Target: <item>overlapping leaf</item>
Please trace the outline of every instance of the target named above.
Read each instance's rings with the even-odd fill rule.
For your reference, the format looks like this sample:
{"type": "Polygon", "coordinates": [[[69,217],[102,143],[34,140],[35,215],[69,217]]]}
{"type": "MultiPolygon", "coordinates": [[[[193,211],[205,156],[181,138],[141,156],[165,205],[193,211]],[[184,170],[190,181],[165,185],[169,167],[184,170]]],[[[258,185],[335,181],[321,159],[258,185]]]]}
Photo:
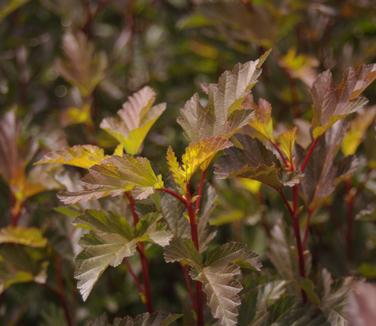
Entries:
{"type": "Polygon", "coordinates": [[[312,95],[314,108],[312,121],[313,133],[314,138],[317,138],[326,132],[335,122],[344,118],[348,115],[362,108],[368,101],[360,96],[365,89],[376,79],[376,64],[364,65],[357,69],[349,68],[338,86],[336,86],[330,71],[326,71],[320,75],[314,83],[312,89],[312,95]]]}
{"type": "Polygon", "coordinates": [[[163,182],[161,176],[155,174],[148,160],[142,157],[135,157],[128,155],[122,157],[116,156],[112,156],[106,159],[99,164],[95,165],[89,169],[89,173],[82,179],[85,188],[77,192],[66,192],[59,195],[59,197],[65,204],[71,204],[92,199],[96,199],[108,196],[116,196],[128,191],[134,191],[138,199],[144,199],[156,189],[163,188],[163,182]]]}
{"type": "Polygon", "coordinates": [[[257,180],[278,190],[285,186],[292,186],[299,182],[299,174],[286,171],[284,167],[282,167],[280,162],[273,153],[264,147],[264,145],[257,140],[244,135],[239,135],[237,138],[239,148],[233,148],[227,149],[224,156],[219,159],[216,165],[216,174],[219,178],[236,177],[243,177],[257,180]]]}
{"type": "Polygon", "coordinates": [[[57,151],[48,153],[40,160],[36,164],[48,164],[52,163],[68,165],[84,168],[88,169],[94,165],[98,164],[105,159],[104,152],[102,148],[92,145],[77,145],[72,147],[57,151]]]}
{"type": "MultiPolygon", "coordinates": [[[[330,195],[334,190],[338,178],[344,176],[351,171],[353,164],[353,158],[350,156],[343,159],[336,159],[343,138],[346,130],[346,122],[339,121],[328,131],[326,132],[325,137],[320,137],[305,171],[304,176],[301,180],[302,192],[304,198],[308,206],[314,208],[320,205],[322,201],[330,195]]],[[[302,161],[304,156],[303,151],[300,149],[297,153],[300,161],[302,161]]]]}
{"type": "Polygon", "coordinates": [[[296,137],[296,128],[289,129],[276,136],[274,134],[272,115],[272,109],[270,103],[263,99],[259,99],[257,104],[252,102],[250,105],[253,109],[255,114],[252,117],[248,125],[245,129],[247,134],[254,138],[255,138],[262,142],[266,148],[276,153],[278,158],[281,154],[287,159],[286,162],[290,164],[293,162],[294,148],[296,137]],[[274,147],[279,146],[281,153],[278,153],[274,147]]]}
{"type": "Polygon", "coordinates": [[[260,59],[236,65],[231,71],[225,71],[220,77],[217,84],[210,84],[207,90],[209,101],[205,108],[200,104],[199,97],[196,93],[184,106],[177,121],[182,127],[186,135],[193,143],[205,138],[217,136],[229,137],[240,128],[247,124],[251,116],[251,111],[244,108],[243,103],[256,83],[261,73],[261,67],[270,52],[266,52],[260,59]]]}
{"type": "Polygon", "coordinates": [[[174,239],[169,246],[166,247],[164,255],[166,262],[178,262],[189,265],[192,269],[191,274],[194,280],[202,282],[213,317],[219,320],[219,324],[224,326],[237,324],[238,309],[241,302],[239,294],[242,290],[242,286],[239,280],[241,273],[240,266],[260,270],[261,264],[257,255],[252,252],[242,244],[233,242],[225,244],[204,253],[205,258],[197,252],[191,240],[187,239],[174,239]]]}
{"type": "Polygon", "coordinates": [[[187,184],[188,184],[191,178],[198,169],[205,171],[214,157],[218,152],[231,146],[232,146],[232,143],[224,138],[220,137],[214,137],[212,138],[208,138],[192,144],[187,147],[182,157],[182,164],[180,165],[171,146],[168,150],[166,159],[171,173],[176,184],[185,192],[187,184]]]}
{"type": "Polygon", "coordinates": [[[105,118],[101,123],[101,128],[103,129],[115,138],[119,143],[123,145],[127,153],[134,155],[139,152],[146,136],[150,129],[165,110],[165,104],[161,104],[153,106],[157,94],[149,87],[144,87],[136,93],[129,97],[127,102],[123,104],[122,109],[118,111],[118,117],[105,118]]]}
{"type": "Polygon", "coordinates": [[[126,219],[122,216],[107,214],[101,211],[97,211],[89,210],[83,215],[75,219],[75,223],[78,227],[91,231],[80,239],[80,243],[82,250],[76,258],[75,277],[78,281],[78,288],[84,300],[86,300],[96,282],[105,270],[110,266],[116,267],[122,262],[124,258],[131,256],[136,252],[137,244],[144,241],[151,241],[163,246],[168,244],[172,236],[171,234],[161,229],[158,224],[161,216],[153,213],[141,218],[135,229],[130,226],[126,219]]]}

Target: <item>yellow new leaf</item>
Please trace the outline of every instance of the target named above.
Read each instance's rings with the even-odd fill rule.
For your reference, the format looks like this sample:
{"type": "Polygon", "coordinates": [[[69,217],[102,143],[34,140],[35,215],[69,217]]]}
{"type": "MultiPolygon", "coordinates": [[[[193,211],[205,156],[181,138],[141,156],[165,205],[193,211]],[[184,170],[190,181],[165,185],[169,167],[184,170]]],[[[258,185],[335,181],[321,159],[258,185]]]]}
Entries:
{"type": "Polygon", "coordinates": [[[296,134],[297,128],[293,128],[293,129],[288,130],[279,135],[277,140],[280,148],[283,153],[287,158],[289,162],[292,162],[293,156],[294,147],[296,138],[296,134]]]}
{"type": "Polygon", "coordinates": [[[72,147],[57,151],[48,153],[40,160],[35,164],[48,164],[53,163],[69,165],[88,169],[89,168],[96,164],[98,164],[106,158],[103,149],[93,145],[77,145],[72,147]]]}
{"type": "Polygon", "coordinates": [[[259,191],[261,187],[262,183],[256,180],[247,178],[238,178],[239,183],[247,190],[254,194],[257,194],[259,191]]]}
{"type": "Polygon", "coordinates": [[[173,150],[170,145],[167,151],[166,158],[168,165],[170,171],[173,177],[176,184],[183,189],[184,189],[185,185],[185,174],[180,165],[173,150]]]}
{"type": "Polygon", "coordinates": [[[219,151],[232,146],[232,143],[226,139],[221,137],[211,137],[192,144],[187,147],[182,157],[182,164],[180,165],[172,149],[169,149],[167,153],[167,160],[171,172],[177,185],[179,185],[184,192],[187,184],[198,169],[205,171],[208,167],[214,157],[219,151]]]}
{"type": "Polygon", "coordinates": [[[261,98],[258,103],[254,108],[255,110],[255,114],[250,121],[249,125],[252,129],[254,136],[261,141],[274,141],[273,130],[273,123],[271,113],[272,108],[269,102],[261,98]]]}
{"type": "Polygon", "coordinates": [[[356,118],[351,122],[350,129],[346,134],[342,142],[341,148],[344,155],[346,156],[353,155],[356,151],[362,140],[368,128],[374,120],[376,116],[376,107],[372,107],[367,110],[360,112],[356,118]]]}
{"type": "Polygon", "coordinates": [[[32,227],[10,226],[0,229],[0,243],[5,243],[18,244],[38,248],[46,246],[47,240],[43,236],[40,230],[36,228],[32,227]]]}

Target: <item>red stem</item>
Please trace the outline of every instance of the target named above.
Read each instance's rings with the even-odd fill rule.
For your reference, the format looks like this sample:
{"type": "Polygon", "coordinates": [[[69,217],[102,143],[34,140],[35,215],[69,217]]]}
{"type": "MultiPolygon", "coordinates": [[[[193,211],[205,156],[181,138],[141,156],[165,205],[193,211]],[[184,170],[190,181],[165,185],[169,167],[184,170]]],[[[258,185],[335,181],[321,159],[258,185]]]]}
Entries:
{"type": "Polygon", "coordinates": [[[127,258],[126,257],[123,261],[125,264],[127,268],[127,270],[131,276],[137,288],[140,293],[144,293],[144,290],[142,285],[140,281],[135,273],[132,268],[127,258]]]}
{"type": "MultiPolygon", "coordinates": [[[[185,197],[182,196],[173,190],[168,188],[158,189],[161,191],[169,194],[177,199],[182,202],[185,206],[187,210],[189,218],[191,231],[191,238],[197,251],[199,251],[199,245],[198,228],[196,220],[196,212],[200,207],[196,205],[194,210],[192,203],[192,197],[189,190],[189,186],[188,185],[185,197]]],[[[202,286],[201,282],[195,281],[196,296],[195,301],[191,303],[196,308],[197,322],[197,326],[204,326],[203,309],[203,297],[202,286]]],[[[202,185],[198,187],[202,191],[204,184],[205,178],[202,177],[202,185]]]]}
{"type": "Polygon", "coordinates": [[[286,167],[289,167],[290,164],[289,163],[283,154],[279,146],[277,146],[279,145],[271,141],[270,142],[272,145],[277,151],[283,162],[286,167]]]}
{"type": "MultiPolygon", "coordinates": [[[[301,237],[300,232],[299,220],[298,215],[299,191],[298,185],[293,185],[293,203],[292,208],[286,198],[282,190],[279,191],[280,194],[289,212],[291,217],[298,255],[299,274],[303,278],[305,278],[305,268],[304,251],[301,237]]],[[[290,168],[294,172],[295,168],[292,162],[288,162],[284,157],[279,148],[277,144],[272,143],[277,150],[280,154],[285,164],[286,168],[290,168]]],[[[307,303],[307,298],[306,294],[303,290],[301,290],[303,303],[307,303]]],[[[314,150],[310,148],[311,153],[314,150]]]]}
{"type": "Polygon", "coordinates": [[[171,189],[167,188],[161,188],[163,189],[158,189],[158,190],[169,194],[174,197],[180,201],[187,207],[187,200],[182,196],[178,193],[171,189]]]}
{"type": "MultiPolygon", "coordinates": [[[[141,262],[142,270],[144,285],[144,293],[146,302],[147,310],[150,314],[153,312],[150,278],[147,258],[145,254],[144,245],[142,242],[137,245],[137,250],[139,254],[141,262]]],[[[125,194],[129,202],[130,208],[132,213],[134,226],[138,223],[139,219],[138,214],[136,210],[136,204],[134,199],[130,192],[126,192],[125,194]]]]}
{"type": "Polygon", "coordinates": [[[318,138],[316,138],[311,144],[306,155],[304,160],[301,166],[301,172],[304,172],[306,168],[313,153],[313,151],[318,142],[318,138]]]}
{"type": "Polygon", "coordinates": [[[205,182],[206,176],[206,170],[204,171],[202,171],[199,185],[198,190],[198,196],[196,201],[196,205],[195,210],[196,208],[196,215],[199,211],[201,202],[202,194],[205,182]]]}
{"type": "Polygon", "coordinates": [[[307,246],[308,239],[309,233],[309,229],[311,220],[314,210],[309,208],[307,209],[308,213],[307,220],[305,227],[303,241],[303,249],[305,250],[307,246]]]}
{"type": "MultiPolygon", "coordinates": [[[[199,250],[199,245],[198,228],[196,220],[196,213],[194,208],[193,210],[192,199],[191,195],[189,191],[189,186],[187,186],[186,199],[187,203],[186,207],[187,207],[190,224],[191,230],[191,237],[195,247],[198,252],[199,250]]],[[[200,281],[196,281],[195,285],[196,291],[196,304],[197,322],[197,326],[204,326],[203,311],[203,298],[202,285],[200,281]]]]}

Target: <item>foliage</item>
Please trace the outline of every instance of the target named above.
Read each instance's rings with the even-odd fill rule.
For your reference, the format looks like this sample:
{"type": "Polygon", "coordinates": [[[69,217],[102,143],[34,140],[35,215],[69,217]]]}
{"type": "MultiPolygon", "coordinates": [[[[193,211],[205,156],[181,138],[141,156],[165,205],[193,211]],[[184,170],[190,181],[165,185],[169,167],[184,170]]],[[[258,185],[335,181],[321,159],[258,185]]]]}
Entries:
{"type": "Polygon", "coordinates": [[[239,325],[366,325],[375,319],[369,301],[375,297],[375,214],[376,120],[375,93],[375,8],[372,1],[211,1],[201,0],[183,1],[100,0],[96,1],[50,0],[35,1],[13,0],[0,6],[0,142],[0,293],[0,323],[6,325],[239,325]]]}

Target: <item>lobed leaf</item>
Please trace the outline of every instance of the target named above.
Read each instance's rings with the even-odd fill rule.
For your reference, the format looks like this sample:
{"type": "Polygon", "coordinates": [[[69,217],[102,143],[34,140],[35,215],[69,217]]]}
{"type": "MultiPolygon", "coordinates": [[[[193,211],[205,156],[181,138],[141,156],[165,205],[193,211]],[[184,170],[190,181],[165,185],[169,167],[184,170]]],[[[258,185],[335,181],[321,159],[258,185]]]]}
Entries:
{"type": "Polygon", "coordinates": [[[273,152],[269,151],[261,142],[246,135],[240,135],[235,139],[239,148],[233,148],[227,149],[225,153],[218,161],[215,167],[215,173],[220,178],[239,177],[253,179],[261,182],[279,191],[283,186],[292,186],[298,183],[301,176],[298,172],[287,171],[276,157],[273,152]]]}
{"type": "Polygon", "coordinates": [[[243,64],[238,64],[230,71],[226,71],[220,76],[217,84],[210,84],[207,89],[209,101],[205,108],[201,105],[198,94],[194,94],[191,99],[187,101],[185,105],[181,111],[177,121],[182,127],[186,135],[192,142],[197,142],[206,138],[220,136],[226,138],[231,137],[237,130],[246,125],[252,116],[252,112],[245,107],[244,103],[250,95],[250,92],[256,83],[261,73],[261,67],[271,51],[267,51],[262,57],[257,60],[247,62],[243,64]]]}
{"type": "Polygon", "coordinates": [[[68,165],[79,167],[83,168],[88,169],[97,164],[101,163],[106,157],[102,148],[92,145],[75,145],[75,146],[61,150],[53,152],[47,153],[42,159],[37,162],[37,164],[48,164],[52,163],[68,165]]]}
{"type": "Polygon", "coordinates": [[[318,138],[323,134],[336,122],[343,119],[350,114],[362,108],[367,103],[366,99],[359,97],[362,93],[376,78],[376,64],[364,65],[357,69],[349,68],[346,72],[340,83],[336,86],[330,71],[326,71],[318,76],[312,87],[312,95],[314,108],[312,121],[313,133],[314,138],[318,138]]]}
{"type": "Polygon", "coordinates": [[[205,171],[208,167],[216,154],[220,151],[229,147],[233,144],[224,138],[219,137],[210,138],[204,139],[196,143],[190,144],[186,149],[182,157],[182,164],[180,165],[171,147],[167,150],[167,160],[170,171],[176,183],[185,193],[186,187],[192,177],[197,170],[205,171]]]}
{"type": "Polygon", "coordinates": [[[104,271],[110,266],[115,267],[121,264],[124,258],[129,257],[135,254],[138,242],[151,241],[163,246],[168,244],[172,235],[160,229],[157,224],[160,218],[158,214],[153,213],[141,218],[135,229],[130,226],[124,217],[111,214],[107,214],[101,211],[89,210],[83,215],[75,219],[75,224],[79,227],[90,231],[80,238],[80,244],[82,250],[77,256],[75,260],[75,277],[78,281],[77,286],[84,300],[86,300],[95,284],[104,271]]]}
{"type": "Polygon", "coordinates": [[[116,139],[119,143],[123,145],[127,153],[133,155],[139,153],[140,149],[147,134],[159,117],[166,110],[166,105],[164,104],[153,106],[156,96],[154,90],[149,87],[145,87],[140,90],[128,98],[128,101],[124,103],[122,109],[118,111],[118,117],[105,118],[101,123],[100,127],[103,129],[116,139]]]}
{"type": "MultiPolygon", "coordinates": [[[[318,207],[334,190],[339,178],[343,177],[351,171],[353,167],[353,158],[350,156],[343,159],[336,160],[337,155],[347,128],[347,122],[338,121],[331,129],[327,131],[325,135],[319,139],[304,173],[304,176],[301,180],[301,184],[303,197],[307,205],[311,208],[318,207]]],[[[297,151],[298,160],[302,161],[304,156],[301,149],[297,151]]]]}
{"type": "Polygon", "coordinates": [[[203,283],[203,289],[206,294],[209,307],[214,318],[218,319],[220,325],[226,326],[237,325],[238,308],[241,303],[239,293],[243,290],[238,278],[240,275],[240,268],[235,265],[219,265],[217,266],[208,266],[203,268],[195,279],[203,283]]]}
{"type": "Polygon", "coordinates": [[[76,192],[66,192],[59,195],[59,198],[66,204],[73,204],[82,201],[86,201],[92,199],[96,199],[108,196],[116,196],[128,191],[134,191],[136,194],[136,198],[141,199],[145,198],[151,194],[156,189],[163,188],[163,182],[161,176],[155,174],[148,160],[142,157],[135,157],[128,155],[122,157],[118,156],[112,156],[104,160],[99,164],[95,165],[89,169],[89,173],[82,179],[85,187],[83,190],[76,192]]]}
{"type": "Polygon", "coordinates": [[[167,263],[179,262],[199,269],[202,264],[202,259],[200,255],[197,251],[191,239],[179,239],[177,238],[172,240],[168,246],[164,248],[164,258],[167,263]]]}
{"type": "Polygon", "coordinates": [[[213,267],[221,265],[235,264],[239,265],[243,267],[253,268],[260,271],[262,266],[258,255],[253,252],[246,247],[243,243],[235,242],[228,242],[208,252],[206,257],[205,264],[213,267]]]}

